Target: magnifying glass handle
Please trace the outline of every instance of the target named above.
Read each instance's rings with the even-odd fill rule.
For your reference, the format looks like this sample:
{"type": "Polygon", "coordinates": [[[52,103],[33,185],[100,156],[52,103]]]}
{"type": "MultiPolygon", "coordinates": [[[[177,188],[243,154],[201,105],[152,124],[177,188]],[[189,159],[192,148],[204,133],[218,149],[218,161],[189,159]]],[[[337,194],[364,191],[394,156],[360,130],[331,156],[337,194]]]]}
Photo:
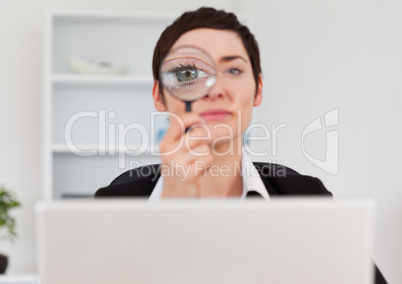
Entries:
{"type": "MultiPolygon", "coordinates": [[[[192,101],[185,101],[185,111],[187,112],[191,112],[192,101]]],[[[188,126],[185,130],[185,134],[186,133],[191,129],[191,125],[189,128],[188,126]]]]}
{"type": "Polygon", "coordinates": [[[187,112],[191,112],[192,106],[191,108],[192,104],[192,101],[185,101],[185,111],[187,112]]]}

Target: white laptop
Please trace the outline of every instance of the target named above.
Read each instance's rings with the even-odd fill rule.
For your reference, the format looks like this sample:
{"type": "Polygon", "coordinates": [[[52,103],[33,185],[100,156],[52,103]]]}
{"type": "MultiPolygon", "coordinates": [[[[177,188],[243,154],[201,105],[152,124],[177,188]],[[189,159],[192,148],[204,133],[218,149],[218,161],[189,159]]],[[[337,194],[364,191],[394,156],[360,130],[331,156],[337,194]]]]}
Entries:
{"type": "Polygon", "coordinates": [[[289,199],[272,199],[268,202],[257,200],[242,202],[231,200],[173,200],[150,204],[145,200],[74,200],[46,202],[39,202],[36,208],[39,267],[41,284],[84,284],[166,283],[170,284],[251,283],[255,284],[264,283],[340,283],[367,284],[373,281],[373,264],[371,258],[373,251],[373,236],[374,202],[369,200],[289,199]]]}

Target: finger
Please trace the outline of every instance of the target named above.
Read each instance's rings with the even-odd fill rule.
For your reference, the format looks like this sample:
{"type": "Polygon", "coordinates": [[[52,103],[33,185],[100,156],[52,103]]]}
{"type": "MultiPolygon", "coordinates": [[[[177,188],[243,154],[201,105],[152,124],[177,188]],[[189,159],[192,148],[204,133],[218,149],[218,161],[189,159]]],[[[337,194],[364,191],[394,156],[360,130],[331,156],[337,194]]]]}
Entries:
{"type": "Polygon", "coordinates": [[[182,148],[186,148],[182,151],[185,151],[195,159],[202,157],[207,156],[211,154],[211,149],[209,145],[203,141],[194,141],[191,143],[185,143],[184,147],[182,148]]]}
{"type": "Polygon", "coordinates": [[[193,150],[197,153],[203,153],[203,155],[196,154],[186,151],[182,151],[174,156],[175,160],[169,159],[171,157],[164,157],[162,160],[162,164],[167,165],[174,170],[174,174],[181,178],[190,174],[190,178],[194,176],[194,171],[195,167],[203,167],[208,164],[211,159],[209,154],[209,146],[205,145],[200,145],[193,150]]]}
{"type": "Polygon", "coordinates": [[[194,169],[193,174],[194,175],[193,180],[196,180],[204,176],[205,176],[205,174],[211,166],[212,162],[212,159],[210,155],[209,156],[205,156],[198,159],[193,163],[194,167],[192,168],[194,169]]]}
{"type": "Polygon", "coordinates": [[[170,119],[170,124],[171,124],[168,130],[169,131],[170,130],[169,136],[171,133],[175,137],[179,137],[185,133],[185,128],[189,128],[193,125],[200,123],[204,123],[206,121],[198,115],[196,114],[191,113],[187,113],[185,114],[184,114],[180,117],[176,115],[171,114],[170,119]]]}
{"type": "Polygon", "coordinates": [[[185,137],[185,128],[191,125],[198,125],[202,123],[203,119],[196,115],[192,114],[184,115],[182,120],[178,120],[174,119],[166,132],[166,133],[160,144],[160,151],[163,153],[169,152],[173,150],[176,151],[183,146],[185,137]]]}
{"type": "Polygon", "coordinates": [[[205,144],[210,145],[212,141],[212,135],[210,130],[205,124],[201,124],[199,123],[192,126],[190,131],[186,133],[185,138],[184,145],[188,148],[192,148],[197,146],[201,144],[205,144]]]}

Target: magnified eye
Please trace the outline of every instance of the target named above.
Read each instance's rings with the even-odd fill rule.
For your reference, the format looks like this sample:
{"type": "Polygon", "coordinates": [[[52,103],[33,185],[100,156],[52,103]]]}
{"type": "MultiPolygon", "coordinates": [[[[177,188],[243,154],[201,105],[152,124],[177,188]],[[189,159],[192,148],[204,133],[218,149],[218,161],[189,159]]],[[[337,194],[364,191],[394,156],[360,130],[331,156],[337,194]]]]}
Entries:
{"type": "Polygon", "coordinates": [[[198,80],[205,77],[212,76],[201,69],[201,66],[190,65],[185,63],[180,63],[179,65],[173,64],[167,68],[162,72],[162,78],[165,87],[169,89],[174,88],[181,88],[187,86],[191,83],[192,84],[200,84],[204,83],[198,80]]]}
{"type": "Polygon", "coordinates": [[[198,76],[198,70],[194,69],[187,69],[185,70],[179,70],[176,72],[176,76],[178,80],[178,81],[182,82],[186,81],[190,81],[196,79],[198,76]]]}
{"type": "Polygon", "coordinates": [[[161,71],[161,74],[164,87],[168,89],[183,88],[188,87],[194,84],[199,85],[203,85],[206,81],[200,79],[207,79],[206,77],[214,76],[215,70],[211,66],[199,59],[193,58],[176,58],[169,61],[165,62],[161,71]]]}
{"type": "Polygon", "coordinates": [[[195,66],[185,66],[181,65],[183,66],[174,67],[168,72],[164,73],[165,78],[165,83],[170,83],[166,85],[168,85],[172,86],[172,85],[188,83],[197,79],[199,79],[210,75],[205,72],[201,70],[200,70],[195,66]]]}
{"type": "Polygon", "coordinates": [[[159,70],[159,81],[158,81],[160,89],[179,100],[185,102],[186,112],[191,111],[191,103],[208,95],[215,84],[217,79],[217,73],[214,61],[206,52],[199,48],[194,46],[180,46],[169,51],[169,52],[161,63],[159,70]]]}
{"type": "Polygon", "coordinates": [[[205,95],[209,87],[214,83],[216,71],[210,64],[201,59],[193,57],[173,57],[163,62],[161,69],[161,82],[163,87],[169,92],[175,96],[185,100],[192,100],[197,99],[205,95]]]}

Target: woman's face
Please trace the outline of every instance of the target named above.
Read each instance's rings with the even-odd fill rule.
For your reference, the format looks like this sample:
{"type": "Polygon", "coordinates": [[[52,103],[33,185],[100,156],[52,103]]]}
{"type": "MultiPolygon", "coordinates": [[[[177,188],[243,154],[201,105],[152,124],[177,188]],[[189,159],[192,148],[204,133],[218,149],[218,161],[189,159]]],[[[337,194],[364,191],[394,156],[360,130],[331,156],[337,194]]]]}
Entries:
{"type": "MultiPolygon", "coordinates": [[[[188,45],[199,47],[207,52],[215,62],[217,70],[217,79],[216,83],[208,94],[203,98],[192,103],[192,112],[203,118],[211,134],[211,142],[216,146],[222,143],[226,143],[231,140],[237,141],[241,141],[241,136],[251,121],[252,111],[253,106],[257,106],[261,103],[262,97],[262,82],[260,77],[257,91],[253,73],[251,63],[240,37],[234,31],[202,28],[189,31],[183,34],[175,43],[171,49],[181,46],[188,45]]],[[[165,89],[164,92],[164,101],[162,101],[159,91],[158,83],[155,83],[153,91],[154,102],[157,110],[170,112],[182,117],[185,113],[185,103],[169,94],[165,89]]]]}

